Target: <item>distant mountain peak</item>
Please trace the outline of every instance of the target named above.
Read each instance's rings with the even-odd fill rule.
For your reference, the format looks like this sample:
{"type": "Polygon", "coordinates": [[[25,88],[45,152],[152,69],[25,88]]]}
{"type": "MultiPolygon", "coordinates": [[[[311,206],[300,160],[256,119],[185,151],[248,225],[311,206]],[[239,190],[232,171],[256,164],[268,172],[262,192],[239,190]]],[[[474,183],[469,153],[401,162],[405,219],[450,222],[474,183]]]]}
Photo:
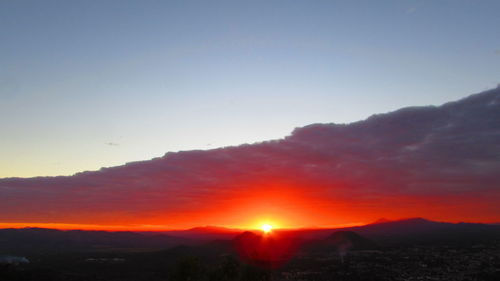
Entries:
{"type": "Polygon", "coordinates": [[[438,223],[438,222],[426,219],[427,218],[417,217],[409,217],[411,218],[406,218],[395,220],[389,220],[385,218],[380,218],[373,222],[368,224],[368,225],[387,224],[395,224],[408,223],[413,224],[432,223],[438,223]]]}
{"type": "Polygon", "coordinates": [[[249,231],[245,231],[233,238],[233,241],[237,241],[236,242],[245,240],[250,239],[260,239],[261,237],[261,236],[254,233],[254,232],[249,231]]]}
{"type": "Polygon", "coordinates": [[[378,224],[390,222],[392,221],[385,218],[380,218],[375,221],[370,224],[378,224]]]}
{"type": "Polygon", "coordinates": [[[403,222],[420,223],[438,223],[438,222],[426,219],[427,218],[417,217],[413,217],[411,218],[407,218],[396,221],[394,222],[403,222]]]}
{"type": "Polygon", "coordinates": [[[195,227],[187,230],[190,231],[209,232],[239,232],[239,230],[235,229],[217,226],[202,226],[198,227],[195,227]]]}

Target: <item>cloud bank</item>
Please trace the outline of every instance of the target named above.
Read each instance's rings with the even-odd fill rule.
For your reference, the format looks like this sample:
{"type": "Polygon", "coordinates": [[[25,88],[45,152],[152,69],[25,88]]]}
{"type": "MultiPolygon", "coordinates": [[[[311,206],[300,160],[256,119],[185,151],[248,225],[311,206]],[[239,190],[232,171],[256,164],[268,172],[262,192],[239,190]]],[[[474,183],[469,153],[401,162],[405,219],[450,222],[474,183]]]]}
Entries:
{"type": "Polygon", "coordinates": [[[374,115],[365,120],[348,124],[314,124],[295,129],[288,137],[273,141],[207,150],[170,152],[158,158],[95,171],[76,174],[72,176],[0,179],[0,222],[108,224],[141,224],[164,225],[171,228],[211,224],[246,226],[258,219],[269,218],[287,226],[329,225],[356,221],[365,222],[381,217],[394,218],[416,216],[452,221],[500,221],[500,87],[439,106],[411,107],[384,114],[374,115]]]}

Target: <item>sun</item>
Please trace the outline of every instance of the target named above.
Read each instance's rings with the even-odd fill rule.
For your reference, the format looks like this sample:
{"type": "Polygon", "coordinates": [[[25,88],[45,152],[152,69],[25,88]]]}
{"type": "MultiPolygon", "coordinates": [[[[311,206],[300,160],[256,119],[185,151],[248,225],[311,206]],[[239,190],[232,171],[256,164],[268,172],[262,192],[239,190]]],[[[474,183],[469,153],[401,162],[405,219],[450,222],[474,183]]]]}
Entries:
{"type": "Polygon", "coordinates": [[[261,227],[261,228],[264,233],[268,233],[271,232],[271,231],[273,227],[271,225],[267,224],[263,224],[261,227]]]}

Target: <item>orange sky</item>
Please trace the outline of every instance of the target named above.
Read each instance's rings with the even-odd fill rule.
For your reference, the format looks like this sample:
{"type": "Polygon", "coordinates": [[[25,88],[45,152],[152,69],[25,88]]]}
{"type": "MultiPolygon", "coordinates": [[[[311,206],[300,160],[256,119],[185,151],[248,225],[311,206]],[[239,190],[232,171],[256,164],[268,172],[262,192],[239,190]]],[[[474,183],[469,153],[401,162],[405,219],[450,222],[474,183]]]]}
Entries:
{"type": "Polygon", "coordinates": [[[215,202],[215,204],[205,204],[197,209],[181,210],[176,214],[169,211],[152,213],[148,213],[138,216],[132,214],[128,217],[121,214],[107,214],[101,217],[87,216],[78,217],[72,216],[60,223],[28,221],[24,222],[6,222],[0,223],[0,228],[38,227],[64,229],[109,230],[119,231],[124,230],[142,230],[155,231],[179,229],[186,229],[199,226],[213,225],[241,229],[258,229],[263,224],[269,224],[276,228],[310,228],[343,227],[367,224],[383,217],[390,219],[397,219],[421,216],[440,221],[458,222],[462,221],[473,222],[496,222],[496,217],[494,213],[484,216],[482,221],[471,217],[467,219],[467,209],[476,207],[478,202],[472,202],[465,204],[463,199],[450,197],[442,198],[417,198],[413,197],[407,198],[402,197],[384,198],[384,205],[374,208],[370,202],[348,201],[336,201],[312,195],[299,188],[266,187],[261,189],[243,191],[225,198],[204,198],[205,202],[215,202]],[[453,200],[458,200],[464,211],[460,212],[448,205],[439,205],[444,200],[453,205],[453,200]],[[84,223],[71,223],[73,221],[84,223]]]}

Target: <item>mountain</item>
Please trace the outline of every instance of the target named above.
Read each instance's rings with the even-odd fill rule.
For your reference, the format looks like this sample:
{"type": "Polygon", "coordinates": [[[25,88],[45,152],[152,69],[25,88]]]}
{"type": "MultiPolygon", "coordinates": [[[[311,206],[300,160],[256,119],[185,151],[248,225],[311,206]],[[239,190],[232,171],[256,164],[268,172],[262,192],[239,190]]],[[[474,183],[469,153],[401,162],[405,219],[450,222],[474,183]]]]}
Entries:
{"type": "Polygon", "coordinates": [[[304,241],[302,244],[301,249],[303,253],[317,253],[315,254],[324,253],[345,253],[349,251],[368,250],[373,250],[378,248],[377,243],[352,231],[342,230],[338,230],[340,231],[335,231],[325,238],[321,239],[315,239],[304,241]]]}
{"type": "Polygon", "coordinates": [[[354,231],[369,238],[380,241],[386,244],[413,243],[430,243],[465,244],[478,243],[484,241],[491,240],[500,237],[500,227],[485,224],[469,223],[450,223],[433,221],[422,218],[411,218],[402,220],[350,228],[354,231]]]}
{"type": "Polygon", "coordinates": [[[232,239],[239,234],[243,232],[243,230],[214,226],[206,226],[202,227],[197,227],[186,230],[182,230],[164,231],[160,233],[177,237],[181,237],[200,241],[223,240],[228,240],[232,239]]]}
{"type": "Polygon", "coordinates": [[[372,223],[372,224],[376,224],[383,223],[391,222],[392,221],[385,218],[381,218],[379,219],[372,223]]]}
{"type": "Polygon", "coordinates": [[[143,249],[158,250],[171,248],[182,245],[200,247],[209,252],[226,252],[234,248],[243,256],[251,256],[257,251],[258,256],[266,255],[275,260],[284,259],[289,253],[295,251],[301,243],[310,245],[317,244],[323,247],[343,247],[348,244],[350,250],[363,249],[371,249],[378,245],[382,247],[389,246],[424,244],[440,244],[469,245],[497,240],[500,236],[500,225],[469,223],[452,223],[438,222],[420,218],[412,218],[403,220],[374,223],[362,226],[344,228],[324,229],[276,230],[267,235],[245,231],[214,227],[203,227],[180,231],[138,233],[134,232],[116,232],[72,230],[66,231],[38,228],[12,229],[0,229],[0,253],[14,255],[35,252],[104,251],[126,249],[143,249]],[[272,253],[265,253],[267,247],[274,249],[272,253]]]}
{"type": "Polygon", "coordinates": [[[500,238],[500,226],[487,224],[473,223],[450,223],[433,221],[422,218],[411,218],[402,220],[374,223],[362,226],[333,229],[303,230],[301,233],[296,234],[308,239],[324,239],[333,232],[340,231],[351,231],[376,242],[381,245],[426,244],[438,243],[453,244],[470,244],[493,240],[500,238]]]}
{"type": "Polygon", "coordinates": [[[139,233],[129,232],[86,231],[78,230],[73,230],[65,231],[52,229],[36,228],[25,228],[23,229],[0,229],[0,252],[12,254],[21,254],[35,252],[55,252],[84,251],[118,249],[146,248],[153,249],[163,249],[172,247],[176,245],[194,243],[191,240],[162,234],[157,234],[148,236],[139,233]]]}
{"type": "Polygon", "coordinates": [[[322,244],[329,247],[333,247],[339,250],[366,250],[373,249],[377,247],[376,243],[352,231],[336,231],[324,240],[322,244]]]}

